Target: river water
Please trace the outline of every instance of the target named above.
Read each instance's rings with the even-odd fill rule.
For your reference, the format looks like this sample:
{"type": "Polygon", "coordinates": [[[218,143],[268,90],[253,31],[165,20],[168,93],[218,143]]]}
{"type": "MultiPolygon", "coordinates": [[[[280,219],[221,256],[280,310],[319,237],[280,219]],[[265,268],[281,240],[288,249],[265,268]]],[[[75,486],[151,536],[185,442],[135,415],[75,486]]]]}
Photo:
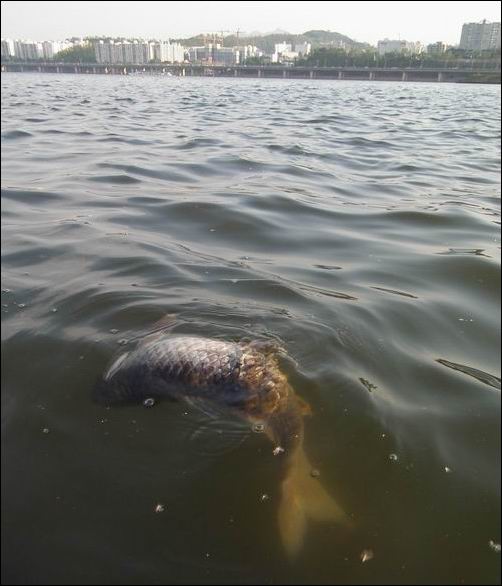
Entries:
{"type": "Polygon", "coordinates": [[[499,86],[326,81],[236,80],[117,76],[3,74],[2,79],[2,581],[11,584],[252,584],[256,583],[403,584],[499,583],[500,579],[500,265],[500,90],[499,86]],[[311,405],[312,416],[306,419],[305,449],[323,484],[353,520],[353,529],[321,522],[309,523],[303,549],[294,561],[284,555],[277,528],[278,470],[268,439],[237,420],[206,414],[189,405],[164,401],[149,409],[139,405],[107,408],[92,401],[92,387],[111,357],[167,312],[177,314],[174,331],[237,341],[244,337],[276,340],[289,350],[284,366],[297,393],[311,405]]]}

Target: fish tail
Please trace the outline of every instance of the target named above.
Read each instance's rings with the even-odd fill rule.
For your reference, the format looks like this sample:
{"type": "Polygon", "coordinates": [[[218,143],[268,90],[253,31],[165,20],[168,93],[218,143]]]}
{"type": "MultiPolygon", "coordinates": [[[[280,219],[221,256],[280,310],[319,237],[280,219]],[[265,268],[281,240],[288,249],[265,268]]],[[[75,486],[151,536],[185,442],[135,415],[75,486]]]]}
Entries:
{"type": "Polygon", "coordinates": [[[302,548],[308,520],[313,520],[350,525],[350,520],[339,505],[326,491],[317,477],[312,475],[312,468],[301,446],[295,455],[281,486],[281,499],[278,512],[279,528],[283,545],[289,557],[294,557],[302,548]]]}

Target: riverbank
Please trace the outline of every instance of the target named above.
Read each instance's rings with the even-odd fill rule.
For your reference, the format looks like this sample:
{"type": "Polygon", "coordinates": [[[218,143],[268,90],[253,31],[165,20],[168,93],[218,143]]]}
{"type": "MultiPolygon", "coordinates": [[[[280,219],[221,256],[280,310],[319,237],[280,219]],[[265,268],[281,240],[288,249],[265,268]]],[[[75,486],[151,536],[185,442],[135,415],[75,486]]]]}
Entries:
{"type": "Polygon", "coordinates": [[[272,65],[268,66],[230,66],[179,64],[168,65],[155,63],[142,65],[116,64],[36,62],[6,62],[1,65],[2,73],[7,72],[71,73],[78,74],[119,75],[160,75],[185,77],[218,77],[292,79],[327,79],[373,81],[402,81],[501,84],[501,70],[455,69],[451,68],[435,69],[392,68],[320,67],[309,67],[299,66],[293,67],[272,65]]]}

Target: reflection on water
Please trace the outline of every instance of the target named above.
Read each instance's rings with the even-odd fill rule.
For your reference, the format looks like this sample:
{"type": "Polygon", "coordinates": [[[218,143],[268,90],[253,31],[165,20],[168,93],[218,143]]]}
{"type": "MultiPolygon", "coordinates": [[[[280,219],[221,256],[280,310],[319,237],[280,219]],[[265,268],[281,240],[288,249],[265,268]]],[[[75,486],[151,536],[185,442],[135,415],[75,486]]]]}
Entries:
{"type": "Polygon", "coordinates": [[[349,82],[178,79],[7,74],[2,77],[2,299],[3,577],[6,583],[397,583],[499,583],[500,575],[500,435],[500,87],[349,82]],[[132,344],[139,332],[168,312],[179,316],[175,331],[223,339],[271,339],[288,349],[282,365],[297,393],[312,406],[312,417],[306,418],[305,449],[324,486],[354,520],[352,531],[329,524],[310,524],[304,549],[292,564],[285,559],[276,527],[280,473],[266,437],[232,418],[192,405],[163,401],[148,409],[141,405],[107,408],[92,401],[92,386],[115,352],[132,344]]]}

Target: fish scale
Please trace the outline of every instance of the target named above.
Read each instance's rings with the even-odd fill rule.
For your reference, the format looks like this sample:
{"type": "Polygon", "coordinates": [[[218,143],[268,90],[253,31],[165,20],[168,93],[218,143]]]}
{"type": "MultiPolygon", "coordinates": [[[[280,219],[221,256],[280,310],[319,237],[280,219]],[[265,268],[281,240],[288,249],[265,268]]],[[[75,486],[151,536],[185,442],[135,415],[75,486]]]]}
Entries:
{"type": "Polygon", "coordinates": [[[97,386],[97,398],[109,403],[124,400],[138,400],[153,396],[169,396],[186,400],[190,404],[207,404],[208,400],[231,409],[235,413],[249,422],[259,422],[266,434],[276,445],[272,453],[279,458],[282,473],[281,496],[278,512],[279,527],[285,548],[290,555],[295,555],[301,546],[305,530],[305,522],[308,517],[339,521],[347,518],[338,505],[312,476],[312,467],[303,450],[304,429],[302,404],[281,371],[273,349],[267,342],[228,342],[191,336],[164,335],[160,338],[142,340],[135,350],[127,352],[114,360],[97,386]]]}

